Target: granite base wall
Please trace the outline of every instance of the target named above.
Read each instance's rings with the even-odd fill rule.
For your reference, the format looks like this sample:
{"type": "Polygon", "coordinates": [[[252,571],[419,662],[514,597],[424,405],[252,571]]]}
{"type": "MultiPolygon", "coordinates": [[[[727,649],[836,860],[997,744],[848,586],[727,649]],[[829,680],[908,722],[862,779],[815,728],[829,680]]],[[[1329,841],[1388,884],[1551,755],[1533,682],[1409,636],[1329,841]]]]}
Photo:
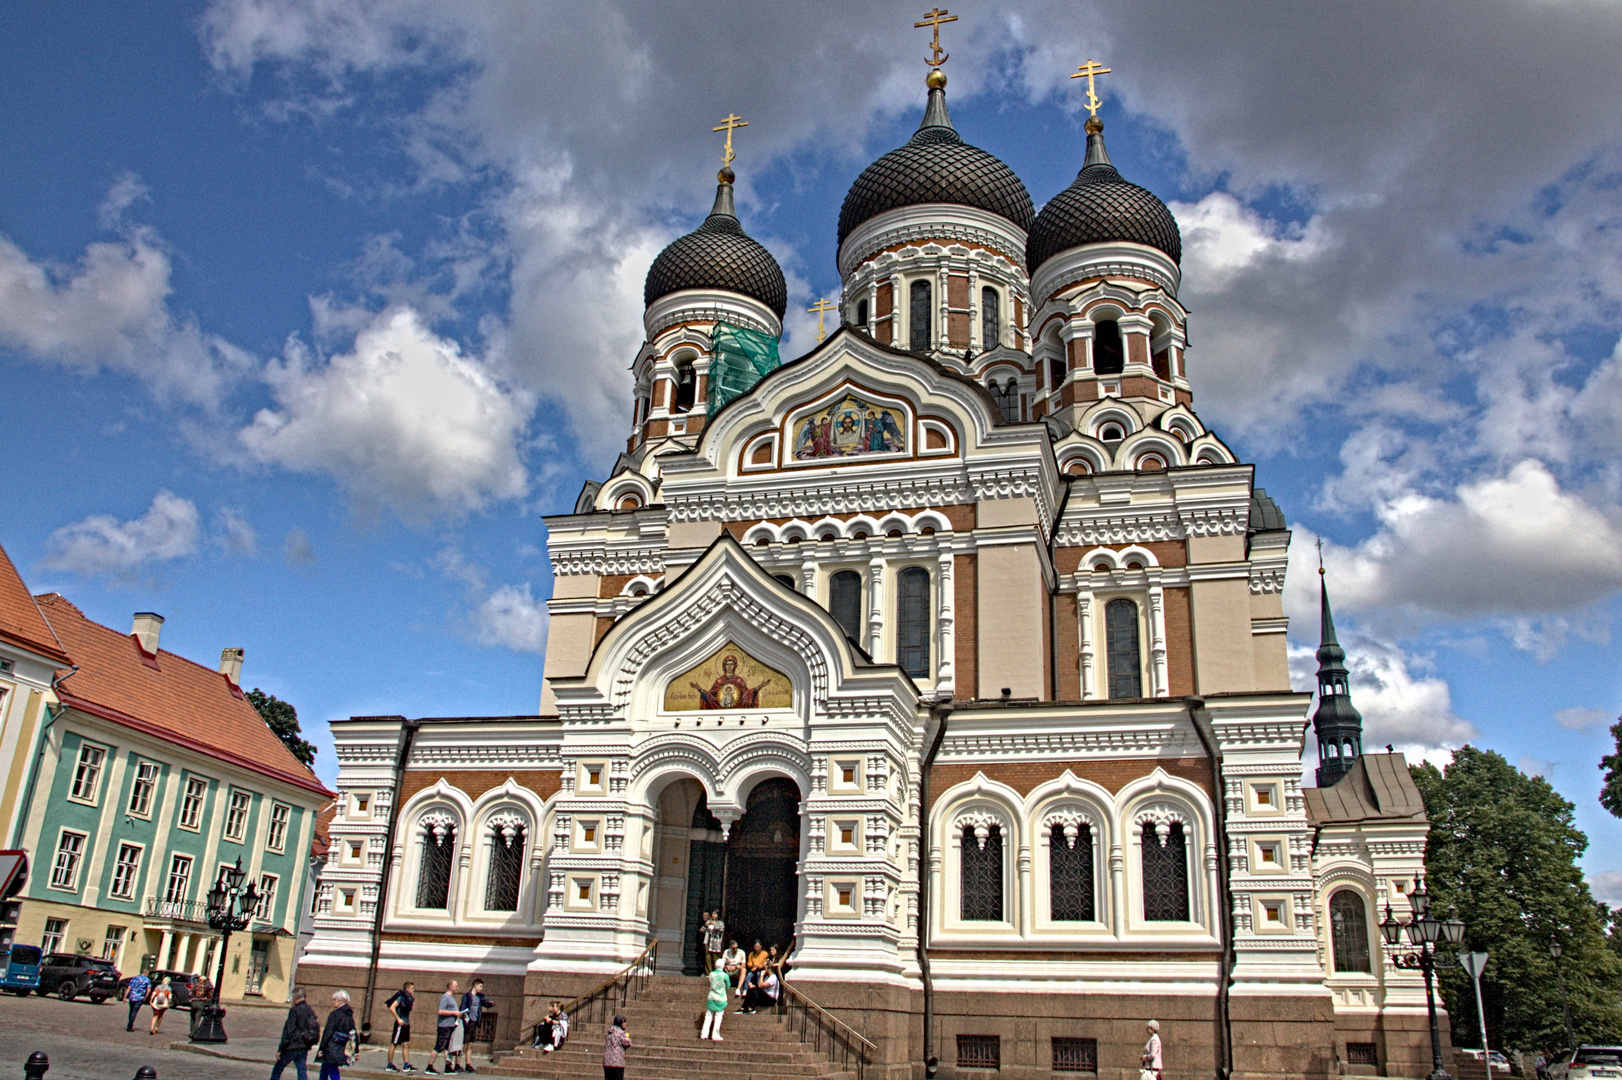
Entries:
{"type": "Polygon", "coordinates": [[[493,1001],[497,1014],[493,1047],[510,1050],[521,1039],[520,1024],[526,1001],[524,977],[486,973],[475,970],[453,976],[441,971],[386,967],[379,969],[370,1017],[362,1016],[367,969],[303,963],[297,970],[298,985],[305,987],[309,1000],[323,1020],[330,1006],[330,993],[341,988],[350,994],[357,1026],[362,1028],[363,1040],[373,1045],[386,1045],[393,1022],[383,1003],[407,980],[416,982],[416,1003],[413,1013],[411,1050],[425,1054],[433,1048],[437,1002],[449,979],[455,977],[464,993],[473,977],[484,979],[486,996],[493,1001]],[[371,1025],[369,1040],[365,1035],[368,1020],[371,1025]]]}

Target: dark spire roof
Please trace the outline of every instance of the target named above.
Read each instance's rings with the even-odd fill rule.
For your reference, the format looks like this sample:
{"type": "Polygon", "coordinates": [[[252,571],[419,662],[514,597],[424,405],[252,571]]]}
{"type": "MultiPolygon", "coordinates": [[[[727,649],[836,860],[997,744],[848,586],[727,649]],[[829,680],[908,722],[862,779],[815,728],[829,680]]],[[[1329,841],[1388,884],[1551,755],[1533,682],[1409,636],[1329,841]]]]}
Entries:
{"type": "Polygon", "coordinates": [[[767,305],[781,320],[786,313],[787,295],[785,278],[777,261],[765,248],[745,233],[735,212],[731,169],[722,169],[713,209],[701,226],[669,244],[652,263],[645,282],[644,294],[645,306],[675,291],[698,288],[726,290],[751,297],[767,305]]]}
{"type": "Polygon", "coordinates": [[[1316,654],[1319,663],[1318,680],[1319,702],[1312,721],[1318,739],[1320,764],[1316,772],[1317,785],[1321,788],[1331,786],[1349,771],[1361,753],[1362,718],[1352,703],[1349,691],[1349,674],[1345,664],[1345,653],[1337,639],[1325,580],[1320,566],[1321,642],[1316,654]]]}
{"type": "Polygon", "coordinates": [[[1089,118],[1086,155],[1083,166],[1072,185],[1054,196],[1042,209],[1029,232],[1026,255],[1028,270],[1033,274],[1046,260],[1068,249],[1091,243],[1130,241],[1159,249],[1180,264],[1181,240],[1177,223],[1165,204],[1149,190],[1124,180],[1110,161],[1104,144],[1102,123],[1089,118]]]}
{"type": "Polygon", "coordinates": [[[1028,190],[1010,168],[992,154],[964,142],[951,123],[944,95],[945,78],[937,71],[931,74],[927,106],[918,129],[906,144],[878,158],[856,179],[846,196],[839,216],[838,243],[842,245],[848,235],[863,223],[887,211],[918,204],[941,203],[967,205],[998,214],[1027,232],[1036,218],[1028,190]]]}

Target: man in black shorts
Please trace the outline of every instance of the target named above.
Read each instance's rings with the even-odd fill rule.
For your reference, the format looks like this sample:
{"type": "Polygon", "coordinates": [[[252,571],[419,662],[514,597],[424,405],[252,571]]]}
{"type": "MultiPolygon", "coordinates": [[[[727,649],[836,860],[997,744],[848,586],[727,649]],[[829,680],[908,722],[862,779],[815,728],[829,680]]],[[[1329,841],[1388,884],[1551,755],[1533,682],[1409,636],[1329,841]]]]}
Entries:
{"type": "Polygon", "coordinates": [[[435,1045],[426,1069],[427,1073],[436,1073],[435,1060],[442,1051],[446,1054],[446,1071],[460,1071],[452,1068],[449,1050],[454,1032],[462,1017],[458,994],[460,985],[453,979],[448,982],[446,991],[441,996],[438,1002],[435,1045]]]}
{"type": "Polygon", "coordinates": [[[410,1014],[414,1004],[414,982],[408,981],[384,1003],[394,1021],[387,1052],[387,1058],[386,1071],[416,1071],[409,1061],[410,1014]],[[402,1066],[398,1068],[394,1065],[395,1047],[401,1048],[402,1066]]]}

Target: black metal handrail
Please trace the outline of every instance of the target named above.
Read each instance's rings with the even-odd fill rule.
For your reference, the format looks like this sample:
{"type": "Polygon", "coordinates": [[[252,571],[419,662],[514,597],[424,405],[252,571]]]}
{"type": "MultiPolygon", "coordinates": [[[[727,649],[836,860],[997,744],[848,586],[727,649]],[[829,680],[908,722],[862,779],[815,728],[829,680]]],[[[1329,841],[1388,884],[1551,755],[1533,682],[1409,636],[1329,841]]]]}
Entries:
{"type": "MultiPolygon", "coordinates": [[[[591,990],[564,1003],[561,1010],[568,1016],[571,1030],[589,1019],[604,1021],[644,989],[656,966],[658,942],[656,938],[625,968],[591,990]],[[594,1015],[588,1017],[588,1010],[594,1015]]],[[[530,1028],[528,1043],[533,1045],[545,1017],[530,1028]]]]}
{"type": "Polygon", "coordinates": [[[781,992],[774,1009],[785,1019],[792,1030],[798,1022],[798,1032],[802,1040],[811,1042],[815,1050],[825,1054],[830,1062],[837,1061],[847,1072],[854,1064],[857,1080],[863,1080],[864,1073],[877,1049],[876,1045],[822,1007],[780,979],[781,992]]]}

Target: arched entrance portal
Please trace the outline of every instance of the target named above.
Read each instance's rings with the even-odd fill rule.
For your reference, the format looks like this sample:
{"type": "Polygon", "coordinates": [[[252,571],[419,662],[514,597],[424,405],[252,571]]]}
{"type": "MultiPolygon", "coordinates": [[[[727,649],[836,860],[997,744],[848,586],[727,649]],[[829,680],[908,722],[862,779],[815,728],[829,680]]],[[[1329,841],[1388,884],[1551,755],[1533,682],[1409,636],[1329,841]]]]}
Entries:
{"type": "Polygon", "coordinates": [[[778,777],[760,782],[748,796],[745,813],[731,828],[728,840],[719,842],[720,825],[701,798],[694,811],[682,956],[684,972],[697,975],[703,968],[702,924],[705,911],[722,910],[728,937],[748,951],[754,940],[786,950],[794,933],[799,901],[798,873],[800,853],[800,791],[791,779],[778,777]],[[696,839],[700,832],[710,839],[696,839]]]}

